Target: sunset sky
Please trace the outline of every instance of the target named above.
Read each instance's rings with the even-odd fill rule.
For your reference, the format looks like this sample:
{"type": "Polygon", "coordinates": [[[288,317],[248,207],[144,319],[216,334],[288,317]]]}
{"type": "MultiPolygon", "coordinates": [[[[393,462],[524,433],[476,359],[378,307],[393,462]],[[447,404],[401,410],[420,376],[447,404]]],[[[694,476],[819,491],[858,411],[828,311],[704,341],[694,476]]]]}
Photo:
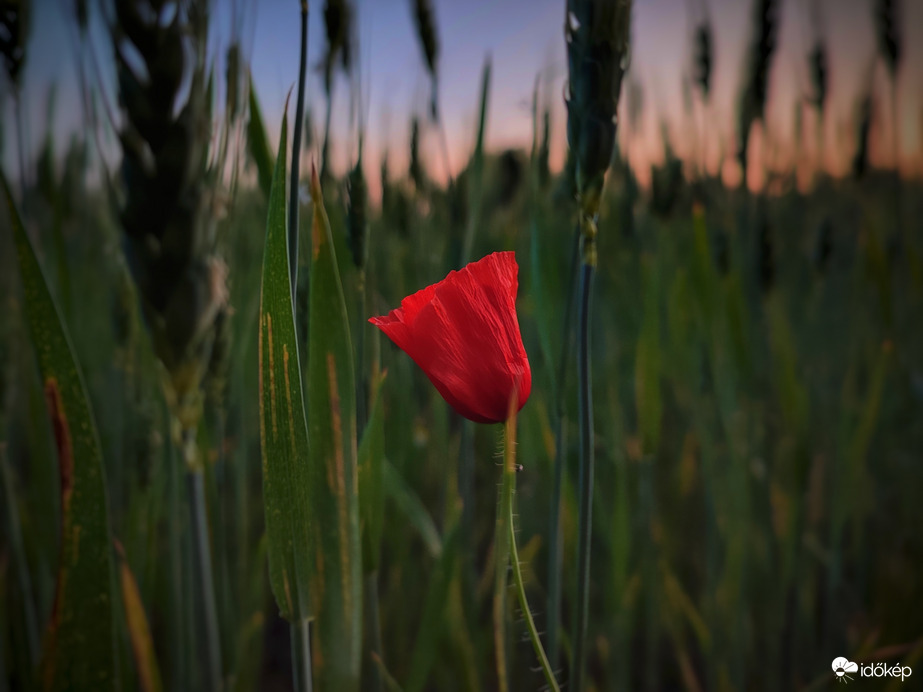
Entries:
{"type": "MultiPolygon", "coordinates": [[[[535,80],[541,74],[553,115],[552,166],[559,166],[565,151],[563,0],[434,0],[440,43],[440,97],[453,168],[458,171],[469,155],[475,135],[480,74],[486,56],[492,59],[492,76],[487,133],[488,150],[529,146],[532,127],[530,105],[535,80]]],[[[750,29],[751,2],[743,0],[707,0],[714,31],[716,65],[713,76],[713,103],[707,116],[696,100],[695,122],[686,116],[681,85],[691,63],[691,28],[703,5],[701,0],[635,0],[632,33],[632,77],[642,85],[643,115],[638,133],[630,131],[625,116],[620,119],[620,134],[644,182],[649,165],[662,156],[660,122],[668,123],[674,148],[681,154],[691,151],[706,122],[709,168],[717,169],[720,151],[733,152],[735,102],[750,29]]],[[[406,169],[411,114],[426,115],[430,87],[416,37],[409,0],[361,0],[357,3],[360,63],[368,130],[367,169],[372,187],[377,189],[380,152],[387,144],[395,175],[406,169]]],[[[820,9],[830,57],[830,102],[826,131],[826,161],[833,173],[846,171],[853,152],[855,105],[870,75],[880,98],[878,125],[873,133],[873,162],[884,166],[892,163],[890,90],[887,72],[880,64],[871,72],[876,47],[871,0],[821,0],[820,9]]],[[[60,0],[36,0],[25,76],[27,139],[35,150],[44,130],[46,94],[54,81],[58,89],[55,129],[60,148],[66,140],[65,133],[83,129],[75,68],[75,33],[69,16],[71,3],[60,0]]],[[[244,17],[242,38],[271,136],[277,136],[286,94],[297,81],[299,3],[294,0],[236,2],[244,17]]],[[[768,113],[769,127],[780,166],[792,163],[795,103],[810,86],[806,57],[814,42],[807,0],[782,0],[779,51],[772,67],[768,113]]],[[[923,1],[904,0],[902,21],[904,60],[899,79],[901,166],[907,172],[923,173],[923,1]]],[[[343,172],[355,150],[349,127],[349,86],[342,74],[338,77],[334,116],[334,168],[343,172]]],[[[311,2],[309,61],[315,67],[324,51],[323,2],[311,2]]],[[[3,99],[3,160],[6,171],[17,171],[11,98],[3,99]]],[[[325,105],[321,76],[313,69],[308,80],[307,101],[320,135],[325,105]]],[[[428,171],[436,179],[444,179],[444,167],[435,130],[426,129],[423,142],[428,171]]],[[[218,1],[213,28],[223,46],[230,34],[232,2],[218,1]]],[[[94,31],[103,72],[111,71],[110,53],[100,24],[94,31]]],[[[805,119],[809,142],[814,142],[812,119],[805,119]]],[[[105,92],[114,101],[111,82],[105,92]]]]}

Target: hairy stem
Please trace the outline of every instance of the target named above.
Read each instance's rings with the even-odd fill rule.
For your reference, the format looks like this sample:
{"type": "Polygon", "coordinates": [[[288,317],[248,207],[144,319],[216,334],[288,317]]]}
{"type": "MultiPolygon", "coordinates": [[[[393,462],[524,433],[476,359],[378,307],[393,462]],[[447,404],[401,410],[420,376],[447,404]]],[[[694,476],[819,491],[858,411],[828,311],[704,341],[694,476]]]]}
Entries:
{"type": "Polygon", "coordinates": [[[506,509],[512,506],[513,479],[512,475],[515,451],[511,451],[515,442],[508,439],[505,442],[504,465],[501,475],[501,486],[496,525],[494,560],[495,560],[495,585],[493,605],[494,633],[494,646],[496,653],[496,664],[498,680],[498,689],[502,692],[508,692],[508,669],[506,651],[506,612],[507,575],[510,551],[510,511],[506,509]]]}
{"type": "Polygon", "coordinates": [[[503,473],[503,485],[502,500],[505,505],[500,508],[505,515],[508,529],[510,557],[516,590],[521,611],[525,620],[530,640],[538,659],[549,690],[553,692],[559,692],[559,687],[544,649],[527,600],[516,544],[513,510],[513,498],[515,487],[517,469],[516,462],[516,418],[512,415],[505,424],[505,455],[503,473]]]}

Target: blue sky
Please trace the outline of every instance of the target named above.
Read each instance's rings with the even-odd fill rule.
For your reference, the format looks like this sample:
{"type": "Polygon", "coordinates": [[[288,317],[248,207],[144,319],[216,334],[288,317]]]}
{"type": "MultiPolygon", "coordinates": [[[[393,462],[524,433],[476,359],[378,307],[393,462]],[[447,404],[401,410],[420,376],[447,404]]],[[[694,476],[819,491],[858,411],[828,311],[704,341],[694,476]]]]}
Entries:
{"type": "MultiPolygon", "coordinates": [[[[434,0],[440,43],[440,97],[453,167],[458,170],[469,154],[475,135],[480,74],[486,56],[493,61],[486,146],[491,149],[529,145],[532,127],[529,104],[537,75],[544,74],[555,127],[551,162],[560,163],[565,152],[563,89],[566,69],[563,36],[564,0],[434,0]]],[[[660,122],[665,120],[681,155],[695,146],[694,131],[701,131],[706,121],[710,167],[717,167],[720,149],[731,150],[734,107],[750,25],[749,0],[708,0],[715,36],[714,100],[709,112],[698,109],[694,128],[683,108],[682,79],[689,69],[691,16],[700,11],[701,0],[635,0],[632,34],[632,70],[643,89],[643,120],[637,132],[629,132],[623,116],[621,134],[636,165],[643,171],[661,156],[660,122]]],[[[357,4],[361,72],[367,103],[369,177],[376,188],[381,150],[388,145],[395,174],[406,167],[410,114],[427,112],[429,84],[414,30],[409,0],[359,0],[357,4]]],[[[66,141],[68,132],[83,130],[74,64],[75,34],[69,19],[71,3],[64,0],[36,0],[25,80],[27,140],[34,149],[45,128],[45,100],[50,84],[57,83],[57,106],[54,125],[59,143],[66,141]]],[[[854,109],[875,51],[870,0],[820,0],[832,65],[826,148],[827,165],[834,171],[844,171],[851,157],[854,109]]],[[[235,4],[245,19],[242,37],[271,134],[277,134],[286,94],[297,80],[298,0],[251,0],[235,4]]],[[[780,50],[772,69],[769,111],[773,157],[782,166],[791,159],[795,102],[809,83],[805,57],[813,42],[807,0],[782,0],[780,50]]],[[[907,171],[923,171],[920,130],[923,124],[923,1],[905,0],[902,26],[906,56],[900,80],[900,104],[903,165],[907,171]]],[[[337,85],[334,118],[334,168],[344,171],[354,150],[349,127],[349,84],[341,77],[337,85]]],[[[323,2],[311,2],[309,62],[316,66],[324,49],[323,2]]],[[[3,162],[7,171],[16,170],[11,99],[5,98],[2,107],[4,139],[3,162]]],[[[309,74],[307,102],[320,128],[325,107],[320,75],[314,70],[309,74]]],[[[435,131],[424,132],[424,151],[430,173],[441,179],[444,169],[435,131]]],[[[218,44],[229,37],[233,2],[218,0],[213,24],[218,44]]],[[[877,161],[884,165],[891,161],[890,133],[886,127],[873,133],[877,161]]],[[[110,61],[101,26],[96,26],[97,51],[106,81],[110,61]]],[[[879,94],[888,97],[887,76],[880,66],[874,74],[879,94]]],[[[881,122],[891,122],[888,98],[883,98],[881,122]]]]}

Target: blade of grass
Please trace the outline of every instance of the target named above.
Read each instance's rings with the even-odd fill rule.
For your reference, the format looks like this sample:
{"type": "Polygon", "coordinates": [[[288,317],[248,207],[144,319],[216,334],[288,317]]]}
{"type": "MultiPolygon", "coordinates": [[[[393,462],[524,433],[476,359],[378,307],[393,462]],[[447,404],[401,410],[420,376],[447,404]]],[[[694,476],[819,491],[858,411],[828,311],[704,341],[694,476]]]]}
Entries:
{"type": "Polygon", "coordinates": [[[387,495],[404,515],[412,527],[417,531],[431,556],[438,557],[443,549],[443,543],[435,524],[419,497],[389,461],[385,459],[383,465],[383,485],[387,495]]]}
{"type": "Polygon", "coordinates": [[[317,614],[315,654],[319,663],[316,673],[319,689],[347,692],[359,688],[362,638],[362,561],[359,522],[355,381],[347,310],[329,223],[316,170],[311,171],[311,193],[314,208],[312,266],[310,279],[308,361],[308,421],[311,440],[310,459],[311,488],[310,523],[313,529],[312,541],[317,558],[313,563],[312,597],[317,614]]]}
{"type": "Polygon", "coordinates": [[[113,689],[116,684],[116,647],[112,597],[111,561],[106,484],[98,433],[82,377],[67,334],[15,205],[5,176],[0,175],[12,226],[24,291],[25,311],[42,378],[48,412],[54,433],[61,480],[61,549],[54,608],[47,635],[42,665],[42,681],[45,689],[113,689]]]}
{"type": "MultiPolygon", "coordinates": [[[[289,621],[295,638],[304,634],[304,626],[312,614],[309,599],[309,582],[311,571],[311,539],[309,509],[310,478],[308,460],[308,435],[300,375],[301,371],[291,291],[287,242],[285,191],[287,120],[287,114],[283,118],[278,154],[271,187],[262,275],[259,351],[260,371],[260,433],[263,464],[263,493],[271,588],[282,617],[289,621]]],[[[304,687],[311,679],[309,657],[294,660],[295,677],[304,687]]]]}
{"type": "Polygon", "coordinates": [[[26,646],[29,665],[32,669],[39,663],[39,646],[38,623],[32,586],[23,538],[22,529],[13,481],[13,476],[6,457],[5,442],[0,447],[0,482],[7,514],[6,519],[6,542],[16,575],[17,586],[19,590],[23,624],[25,631],[26,646]]]}
{"type": "Polygon", "coordinates": [[[137,582],[124,554],[121,544],[116,541],[115,546],[119,564],[119,576],[123,605],[137,673],[139,688],[145,692],[158,692],[163,689],[159,667],[157,660],[150,628],[137,582]]]}
{"type": "Polygon", "coordinates": [[[374,662],[384,683],[385,689],[389,692],[403,692],[403,688],[398,683],[389,672],[380,658],[374,656],[374,662]]]}
{"type": "Polygon", "coordinates": [[[250,115],[247,127],[247,145],[250,155],[257,166],[257,174],[259,186],[267,200],[270,200],[271,187],[273,180],[273,162],[269,142],[265,128],[261,110],[251,74],[249,90],[249,111],[250,115]]]}

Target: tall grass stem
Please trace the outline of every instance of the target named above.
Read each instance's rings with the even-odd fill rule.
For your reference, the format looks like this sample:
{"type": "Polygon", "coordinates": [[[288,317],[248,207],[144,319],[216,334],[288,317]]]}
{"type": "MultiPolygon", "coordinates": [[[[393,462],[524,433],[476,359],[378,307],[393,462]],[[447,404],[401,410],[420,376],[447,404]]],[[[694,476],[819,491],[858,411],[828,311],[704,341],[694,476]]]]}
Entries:
{"type": "Polygon", "coordinates": [[[202,619],[205,654],[205,659],[203,663],[206,686],[209,690],[222,690],[222,669],[220,644],[211,555],[207,522],[207,512],[204,488],[204,471],[200,468],[194,468],[187,471],[187,488],[192,518],[193,546],[199,591],[199,597],[202,619]]]}
{"type": "Polygon", "coordinates": [[[561,523],[561,503],[567,452],[564,403],[565,399],[567,366],[570,361],[570,349],[572,333],[573,309],[578,286],[580,231],[579,224],[575,227],[570,267],[569,291],[565,309],[562,333],[562,348],[558,365],[556,384],[555,463],[550,514],[548,560],[548,614],[547,631],[548,651],[552,669],[557,669],[559,661],[559,643],[561,588],[561,549],[563,538],[561,523]]]}
{"type": "MultiPolygon", "coordinates": [[[[589,609],[593,485],[594,481],[594,451],[593,420],[590,372],[589,331],[590,295],[595,265],[585,256],[581,272],[577,340],[578,394],[578,411],[580,427],[579,508],[576,618],[570,690],[580,692],[585,689],[586,646],[589,609]]],[[[584,235],[584,243],[595,242],[584,235]]]]}
{"type": "Polygon", "coordinates": [[[310,642],[310,623],[307,618],[297,622],[292,622],[290,627],[291,639],[291,648],[293,679],[293,687],[295,692],[312,692],[312,668],[310,642]]]}

